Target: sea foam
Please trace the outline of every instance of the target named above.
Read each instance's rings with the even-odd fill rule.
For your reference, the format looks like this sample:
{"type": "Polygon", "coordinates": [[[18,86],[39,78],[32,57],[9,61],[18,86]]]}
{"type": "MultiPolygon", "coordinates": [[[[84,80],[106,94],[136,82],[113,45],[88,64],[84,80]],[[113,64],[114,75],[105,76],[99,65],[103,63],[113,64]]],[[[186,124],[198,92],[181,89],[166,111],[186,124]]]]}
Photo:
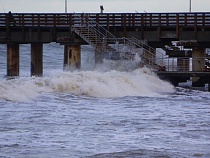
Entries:
{"type": "Polygon", "coordinates": [[[140,68],[130,71],[118,71],[114,70],[106,71],[101,71],[97,70],[91,71],[76,71],[68,72],[70,71],[58,72],[52,72],[46,77],[33,77],[23,78],[8,80],[5,79],[0,81],[0,99],[3,99],[13,101],[23,101],[32,99],[38,96],[42,93],[66,93],[74,95],[83,95],[91,97],[108,98],[130,96],[138,96],[159,97],[163,96],[168,93],[172,93],[175,91],[173,86],[167,82],[161,80],[151,71],[147,68],[140,68]]]}

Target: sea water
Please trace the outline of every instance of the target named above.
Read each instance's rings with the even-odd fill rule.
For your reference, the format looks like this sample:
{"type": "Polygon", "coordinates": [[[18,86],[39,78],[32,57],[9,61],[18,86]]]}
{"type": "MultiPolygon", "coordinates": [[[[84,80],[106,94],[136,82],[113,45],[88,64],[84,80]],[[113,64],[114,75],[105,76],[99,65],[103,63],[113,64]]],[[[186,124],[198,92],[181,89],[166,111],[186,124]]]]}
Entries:
{"type": "Polygon", "coordinates": [[[43,77],[30,77],[30,45],[20,45],[20,77],[13,79],[6,79],[6,45],[0,45],[0,158],[55,158],[59,157],[74,158],[86,157],[99,158],[116,158],[120,157],[124,158],[177,157],[202,157],[206,158],[210,157],[210,92],[174,87],[168,82],[160,80],[152,71],[147,68],[138,68],[139,58],[134,61],[110,61],[106,60],[101,64],[96,65],[93,61],[94,57],[94,52],[92,48],[88,46],[82,46],[82,66],[80,70],[75,70],[67,67],[68,71],[63,71],[63,47],[57,44],[53,43],[44,45],[44,73],[43,77]]]}

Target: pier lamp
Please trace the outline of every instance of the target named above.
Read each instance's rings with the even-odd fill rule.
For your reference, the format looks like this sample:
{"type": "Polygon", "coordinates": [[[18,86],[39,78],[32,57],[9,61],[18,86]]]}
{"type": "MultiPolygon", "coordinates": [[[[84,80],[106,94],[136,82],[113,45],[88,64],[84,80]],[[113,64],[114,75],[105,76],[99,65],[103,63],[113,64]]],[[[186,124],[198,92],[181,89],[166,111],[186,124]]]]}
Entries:
{"type": "Polygon", "coordinates": [[[65,13],[67,13],[67,0],[65,0],[65,13]]]}
{"type": "Polygon", "coordinates": [[[189,12],[191,12],[191,3],[192,5],[191,0],[190,1],[189,8],[189,12]]]}
{"type": "Polygon", "coordinates": [[[100,8],[101,14],[102,14],[104,10],[103,5],[101,5],[100,8]]]}

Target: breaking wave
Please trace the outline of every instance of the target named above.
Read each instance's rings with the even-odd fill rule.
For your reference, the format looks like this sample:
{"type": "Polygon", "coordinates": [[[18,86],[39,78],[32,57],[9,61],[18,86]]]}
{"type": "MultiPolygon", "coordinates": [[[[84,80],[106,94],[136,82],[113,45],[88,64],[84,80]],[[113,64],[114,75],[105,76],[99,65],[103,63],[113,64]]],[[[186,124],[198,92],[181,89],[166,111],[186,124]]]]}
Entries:
{"type": "Polygon", "coordinates": [[[28,77],[8,80],[4,79],[0,81],[0,99],[3,99],[11,101],[24,101],[32,99],[40,95],[40,93],[66,93],[74,95],[82,95],[91,97],[108,98],[114,97],[135,96],[161,97],[168,93],[172,93],[175,91],[173,86],[167,82],[161,80],[152,72],[147,68],[140,68],[130,71],[118,71],[114,70],[106,71],[97,71],[99,70],[91,71],[84,71],[62,72],[53,72],[47,77],[28,77]]]}

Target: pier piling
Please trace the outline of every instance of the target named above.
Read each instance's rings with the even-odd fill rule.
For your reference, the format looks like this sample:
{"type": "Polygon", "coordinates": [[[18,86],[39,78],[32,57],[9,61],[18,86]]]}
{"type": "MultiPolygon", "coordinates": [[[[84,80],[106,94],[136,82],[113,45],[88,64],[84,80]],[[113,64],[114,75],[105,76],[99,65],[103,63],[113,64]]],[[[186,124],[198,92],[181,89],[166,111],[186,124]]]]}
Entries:
{"type": "Polygon", "coordinates": [[[19,44],[7,44],[7,76],[19,76],[19,44]]]}
{"type": "Polygon", "coordinates": [[[43,74],[43,44],[41,43],[32,43],[31,46],[31,76],[42,76],[43,74]]]}
{"type": "MultiPolygon", "coordinates": [[[[205,49],[203,48],[193,48],[192,54],[192,58],[193,62],[192,65],[192,71],[196,71],[200,72],[204,71],[205,63],[205,49]]],[[[201,80],[203,80],[202,77],[192,77],[192,86],[195,87],[204,87],[205,85],[205,83],[201,80]]]]}
{"type": "Polygon", "coordinates": [[[64,48],[64,69],[72,67],[74,68],[78,68],[78,70],[81,66],[81,46],[79,45],[65,45],[64,48]]]}

